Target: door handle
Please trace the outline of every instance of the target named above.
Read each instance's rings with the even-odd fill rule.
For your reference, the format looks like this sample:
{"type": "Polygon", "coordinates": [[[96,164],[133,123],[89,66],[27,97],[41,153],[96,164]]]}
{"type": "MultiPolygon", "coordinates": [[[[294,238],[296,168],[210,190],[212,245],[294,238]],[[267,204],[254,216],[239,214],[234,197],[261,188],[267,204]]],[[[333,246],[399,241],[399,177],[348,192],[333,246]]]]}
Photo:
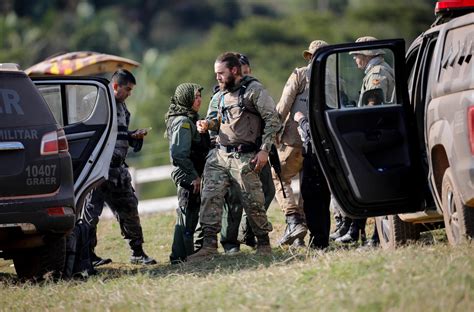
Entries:
{"type": "Polygon", "coordinates": [[[24,145],[20,142],[0,142],[0,151],[4,151],[19,150],[24,150],[24,145]]]}

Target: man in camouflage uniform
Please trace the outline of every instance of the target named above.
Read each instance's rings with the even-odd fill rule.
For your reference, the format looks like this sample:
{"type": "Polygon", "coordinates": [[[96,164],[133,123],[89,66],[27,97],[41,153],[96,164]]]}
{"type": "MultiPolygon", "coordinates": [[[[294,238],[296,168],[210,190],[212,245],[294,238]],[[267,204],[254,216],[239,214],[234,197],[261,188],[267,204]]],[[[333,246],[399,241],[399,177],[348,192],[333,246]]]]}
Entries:
{"type": "MultiPolygon", "coordinates": [[[[235,190],[231,187],[226,195],[223,212],[222,227],[220,235],[220,241],[226,254],[234,254],[240,252],[240,244],[243,243],[251,247],[256,247],[256,240],[243,209],[238,190],[235,190]]],[[[275,195],[275,188],[273,183],[270,164],[268,163],[261,169],[260,176],[264,197],[264,206],[267,211],[275,195]]],[[[250,76],[252,73],[248,57],[244,54],[238,53],[240,63],[243,76],[250,76]]],[[[220,96],[216,93],[213,100],[217,101],[220,96]]]]}
{"type": "MultiPolygon", "coordinates": [[[[385,62],[383,56],[386,53],[381,49],[376,49],[372,50],[363,50],[350,52],[350,54],[354,55],[354,59],[358,68],[364,71],[365,74],[361,88],[358,106],[371,105],[376,105],[384,103],[391,103],[395,85],[394,72],[392,68],[385,62]],[[379,100],[375,94],[371,96],[366,96],[368,90],[379,90],[383,93],[379,100]]],[[[364,42],[378,40],[374,37],[366,36],[357,39],[356,42],[364,42]]]]}
{"type": "MultiPolygon", "coordinates": [[[[128,70],[119,70],[113,74],[111,83],[113,88],[117,109],[117,115],[118,133],[115,147],[109,170],[109,178],[97,188],[93,191],[89,202],[86,204],[84,212],[84,219],[92,226],[94,233],[93,237],[96,237],[96,228],[105,203],[107,203],[116,217],[120,225],[122,236],[127,240],[132,251],[132,255],[130,259],[132,264],[156,264],[156,261],[146,255],[142,247],[144,242],[142,229],[137,207],[138,201],[131,183],[131,177],[125,162],[129,147],[133,147],[134,151],[137,152],[141,149],[144,137],[147,133],[147,129],[140,129],[133,131],[129,131],[128,128],[130,121],[130,114],[126,106],[125,101],[130,95],[136,83],[135,77],[128,70]]],[[[93,253],[93,260],[97,266],[105,262],[93,253]]],[[[97,243],[97,238],[91,244],[91,248],[94,249],[97,243]]]]}
{"type": "Polygon", "coordinates": [[[188,257],[188,261],[199,261],[217,254],[217,235],[221,229],[222,211],[224,203],[224,197],[231,184],[239,190],[244,209],[253,231],[257,238],[257,253],[262,254],[272,253],[268,234],[272,229],[272,225],[268,220],[264,206],[264,200],[259,173],[268,162],[268,154],[281,126],[271,97],[259,82],[248,76],[242,76],[240,60],[235,53],[227,52],[217,58],[214,65],[217,80],[221,89],[218,101],[211,101],[209,112],[206,120],[198,121],[197,126],[201,133],[210,130],[219,131],[216,141],[217,147],[209,152],[203,175],[203,187],[201,198],[200,220],[203,232],[203,246],[198,252],[188,257]]]}
{"type": "MultiPolygon", "coordinates": [[[[284,127],[278,148],[278,152],[281,163],[281,175],[283,187],[281,185],[277,175],[273,171],[273,178],[276,189],[276,198],[285,215],[287,225],[284,234],[279,241],[280,245],[290,245],[294,243],[298,246],[304,245],[304,238],[307,232],[307,228],[305,215],[302,200],[296,197],[291,186],[292,179],[299,174],[303,168],[303,143],[298,132],[298,124],[294,119],[294,114],[299,111],[306,115],[308,111],[309,81],[308,76],[310,65],[295,69],[288,79],[283,90],[281,98],[277,105],[277,110],[284,127]]],[[[316,40],[310,43],[308,50],[303,51],[303,56],[308,63],[317,49],[328,44],[321,40],[316,40]]]]}
{"type": "Polygon", "coordinates": [[[200,134],[195,125],[199,117],[198,112],[201,105],[201,92],[203,88],[199,85],[192,83],[183,83],[177,87],[174,95],[171,99],[171,103],[165,118],[166,128],[166,136],[169,141],[170,158],[174,168],[171,175],[173,180],[177,187],[179,206],[177,210],[177,216],[170,258],[171,263],[178,263],[186,260],[188,256],[194,253],[194,242],[193,238],[199,219],[201,178],[210,144],[209,133],[200,134]]]}

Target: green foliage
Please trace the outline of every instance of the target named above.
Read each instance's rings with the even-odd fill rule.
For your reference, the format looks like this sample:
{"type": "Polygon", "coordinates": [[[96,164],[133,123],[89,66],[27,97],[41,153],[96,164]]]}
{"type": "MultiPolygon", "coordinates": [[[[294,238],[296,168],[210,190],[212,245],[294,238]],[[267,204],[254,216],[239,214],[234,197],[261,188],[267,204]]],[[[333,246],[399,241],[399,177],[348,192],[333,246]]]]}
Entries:
{"type": "Polygon", "coordinates": [[[238,51],[246,54],[250,59],[254,75],[264,84],[277,103],[286,80],[294,68],[307,65],[301,54],[312,40],[322,39],[331,44],[354,41],[358,36],[371,35],[381,39],[400,37],[410,42],[433,21],[433,0],[418,1],[400,0],[385,1],[369,0],[364,1],[356,0],[319,1],[301,0],[288,2],[276,0],[227,1],[213,0],[176,2],[171,0],[161,1],[123,1],[119,3],[107,0],[70,2],[56,1],[19,1],[0,17],[0,62],[18,62],[25,68],[55,53],[77,50],[93,50],[132,58],[142,63],[135,73],[139,83],[128,102],[132,115],[132,127],[153,127],[141,153],[131,155],[130,164],[140,167],[169,164],[168,143],[164,136],[164,116],[175,88],[181,82],[195,82],[204,86],[201,115],[205,115],[212,88],[215,83],[213,64],[217,55],[225,51],[238,51]]]}

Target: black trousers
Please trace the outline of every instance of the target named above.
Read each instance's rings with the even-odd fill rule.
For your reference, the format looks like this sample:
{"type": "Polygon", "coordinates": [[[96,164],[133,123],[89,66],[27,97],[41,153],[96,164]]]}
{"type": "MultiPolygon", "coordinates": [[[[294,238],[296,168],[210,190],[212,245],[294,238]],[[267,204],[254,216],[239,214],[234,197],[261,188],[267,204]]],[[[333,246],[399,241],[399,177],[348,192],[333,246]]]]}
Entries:
{"type": "Polygon", "coordinates": [[[133,250],[141,248],[144,241],[142,228],[138,211],[138,200],[133,189],[129,172],[126,168],[122,167],[114,169],[119,177],[118,182],[106,181],[93,191],[89,202],[85,205],[84,212],[84,220],[91,225],[93,233],[91,241],[91,248],[94,249],[97,244],[96,229],[99,221],[99,217],[102,213],[104,204],[107,203],[119,223],[123,238],[127,240],[131,249],[133,250]]]}
{"type": "Polygon", "coordinates": [[[179,206],[176,211],[177,213],[177,218],[173,236],[172,249],[170,256],[170,262],[175,263],[185,261],[188,256],[194,253],[196,248],[195,244],[194,235],[199,222],[200,198],[200,194],[193,194],[191,190],[188,190],[178,185],[178,196],[179,206]]]}
{"type": "Polygon", "coordinates": [[[329,244],[330,222],[330,191],[323,173],[315,156],[311,154],[305,154],[303,161],[303,168],[300,174],[300,189],[303,200],[304,206],[303,206],[306,218],[307,226],[310,233],[310,241],[311,247],[318,248],[326,248],[329,244]]]}

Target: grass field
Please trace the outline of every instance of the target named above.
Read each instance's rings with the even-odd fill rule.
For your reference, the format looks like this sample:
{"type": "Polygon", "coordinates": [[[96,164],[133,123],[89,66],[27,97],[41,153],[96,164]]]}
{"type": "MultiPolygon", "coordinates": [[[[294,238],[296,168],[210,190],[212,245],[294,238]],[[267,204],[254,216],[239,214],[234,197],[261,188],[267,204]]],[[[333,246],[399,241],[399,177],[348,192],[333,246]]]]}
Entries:
{"type": "MultiPolygon", "coordinates": [[[[102,220],[100,224],[98,254],[113,259],[114,263],[99,268],[99,274],[86,281],[47,281],[39,284],[21,283],[17,279],[10,261],[0,260],[0,311],[71,311],[257,311],[474,311],[474,246],[471,244],[453,248],[448,245],[443,230],[422,234],[421,242],[393,251],[332,245],[327,252],[319,252],[306,249],[282,249],[274,246],[272,256],[258,257],[251,248],[244,247],[240,254],[233,256],[222,255],[209,262],[197,264],[169,265],[168,259],[174,222],[174,213],[142,215],[142,223],[146,238],[145,251],[159,261],[158,265],[143,267],[128,264],[129,251],[126,243],[120,236],[120,231],[116,220],[102,220]]],[[[270,210],[270,217],[275,228],[271,235],[272,243],[276,242],[283,230],[283,217],[274,205],[270,210]]]]}

